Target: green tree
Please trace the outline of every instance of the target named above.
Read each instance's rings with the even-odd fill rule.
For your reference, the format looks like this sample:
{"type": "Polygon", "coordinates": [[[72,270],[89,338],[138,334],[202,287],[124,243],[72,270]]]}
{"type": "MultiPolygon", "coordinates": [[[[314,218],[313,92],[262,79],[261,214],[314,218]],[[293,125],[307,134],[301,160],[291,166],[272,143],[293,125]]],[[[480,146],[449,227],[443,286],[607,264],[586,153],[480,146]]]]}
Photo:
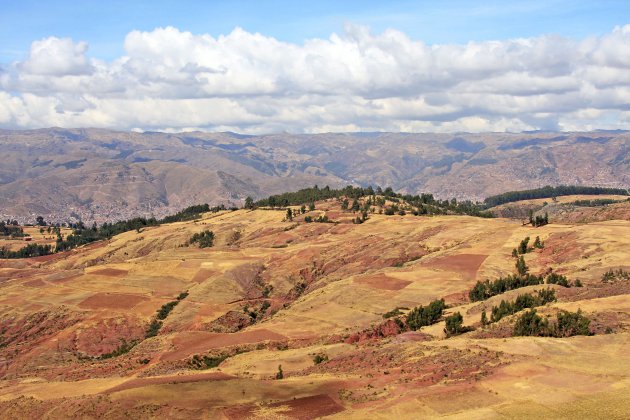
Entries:
{"type": "Polygon", "coordinates": [[[278,368],[278,370],[276,374],[275,379],[280,380],[284,378],[283,371],[281,365],[279,365],[278,368]]]}
{"type": "Polygon", "coordinates": [[[517,261],[516,263],[516,267],[519,275],[521,276],[525,276],[528,272],[529,270],[526,264],[523,256],[521,255],[517,261]]]}
{"type": "Polygon", "coordinates": [[[530,239],[531,238],[527,237],[520,242],[518,250],[519,254],[526,254],[528,251],[528,244],[530,239]]]}
{"type": "Polygon", "coordinates": [[[293,217],[293,213],[291,208],[289,208],[287,209],[287,213],[286,217],[288,221],[292,221],[293,217]]]}
{"type": "Polygon", "coordinates": [[[450,316],[446,317],[445,321],[446,323],[445,332],[448,336],[452,336],[460,334],[464,331],[463,324],[463,317],[460,312],[456,312],[456,313],[450,316]]]}
{"type": "Polygon", "coordinates": [[[253,198],[249,196],[245,198],[244,208],[249,209],[254,209],[255,207],[254,200],[252,199],[253,198]]]}
{"type": "Polygon", "coordinates": [[[486,315],[486,310],[484,309],[481,314],[481,324],[484,326],[488,324],[487,313],[486,315]]]}

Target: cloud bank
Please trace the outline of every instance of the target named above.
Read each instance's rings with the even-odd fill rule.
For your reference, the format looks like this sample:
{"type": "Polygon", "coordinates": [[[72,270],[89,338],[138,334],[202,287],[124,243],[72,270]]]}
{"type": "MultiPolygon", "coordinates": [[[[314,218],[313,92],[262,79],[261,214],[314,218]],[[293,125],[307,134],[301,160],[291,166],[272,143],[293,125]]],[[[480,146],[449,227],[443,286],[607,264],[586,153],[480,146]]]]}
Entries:
{"type": "Polygon", "coordinates": [[[430,45],[410,38],[396,29],[373,35],[366,27],[348,25],[342,35],[333,34],[327,39],[312,39],[298,45],[237,28],[225,36],[197,35],[169,27],[146,32],[132,31],[124,41],[125,55],[109,62],[90,57],[87,43],[53,37],[33,42],[25,59],[0,66],[0,128],[28,128],[56,126],[178,131],[196,129],[215,131],[229,130],[247,133],[353,131],[404,131],[417,132],[557,130],[630,129],[630,24],[598,37],[576,40],[553,36],[451,45],[430,45]]]}

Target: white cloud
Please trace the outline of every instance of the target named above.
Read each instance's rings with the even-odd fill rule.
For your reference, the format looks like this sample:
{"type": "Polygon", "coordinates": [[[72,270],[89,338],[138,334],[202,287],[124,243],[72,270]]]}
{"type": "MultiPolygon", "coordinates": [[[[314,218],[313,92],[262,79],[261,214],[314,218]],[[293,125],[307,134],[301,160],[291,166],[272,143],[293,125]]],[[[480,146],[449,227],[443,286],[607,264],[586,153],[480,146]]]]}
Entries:
{"type": "Polygon", "coordinates": [[[295,45],[237,28],[225,36],[196,35],[169,27],[146,32],[132,31],[124,41],[125,55],[109,62],[87,57],[88,44],[52,37],[33,42],[26,60],[8,64],[0,74],[0,127],[89,126],[129,129],[184,129],[229,130],[254,133],[283,131],[308,132],[361,130],[422,131],[515,131],[540,128],[581,129],[598,128],[630,128],[627,114],[630,91],[630,25],[619,27],[602,36],[578,41],[555,36],[451,45],[427,45],[393,29],[375,36],[365,27],[348,25],[344,33],[295,45]]]}

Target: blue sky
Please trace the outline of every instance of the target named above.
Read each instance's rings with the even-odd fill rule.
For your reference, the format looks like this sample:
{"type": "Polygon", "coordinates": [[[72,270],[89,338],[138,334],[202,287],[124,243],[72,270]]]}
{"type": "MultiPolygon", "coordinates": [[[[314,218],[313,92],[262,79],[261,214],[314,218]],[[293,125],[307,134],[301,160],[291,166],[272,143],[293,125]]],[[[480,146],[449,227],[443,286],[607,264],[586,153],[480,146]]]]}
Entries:
{"type": "Polygon", "coordinates": [[[229,33],[237,26],[251,32],[258,32],[284,41],[299,43],[311,38],[327,38],[332,32],[341,33],[346,22],[369,26],[376,33],[392,27],[407,34],[410,38],[430,43],[465,43],[472,40],[477,41],[526,37],[552,33],[574,38],[582,38],[609,32],[614,26],[626,24],[630,13],[630,0],[578,1],[557,0],[505,1],[338,1],[323,0],[313,1],[245,0],[223,1],[141,1],[101,0],[65,1],[1,0],[0,5],[0,62],[6,63],[22,58],[32,42],[49,36],[69,37],[76,41],[88,41],[89,47],[88,56],[109,60],[124,54],[123,41],[127,33],[135,29],[149,31],[157,27],[171,26],[198,34],[205,33],[215,36],[229,33]]]}

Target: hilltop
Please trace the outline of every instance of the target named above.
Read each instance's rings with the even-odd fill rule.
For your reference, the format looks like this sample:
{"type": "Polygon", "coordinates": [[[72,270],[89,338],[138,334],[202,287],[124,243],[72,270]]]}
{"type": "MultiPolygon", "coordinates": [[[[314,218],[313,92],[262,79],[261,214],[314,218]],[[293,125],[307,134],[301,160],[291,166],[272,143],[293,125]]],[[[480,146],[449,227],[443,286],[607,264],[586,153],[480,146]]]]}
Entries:
{"type": "Polygon", "coordinates": [[[23,223],[32,223],[37,214],[56,222],[83,220],[87,223],[127,219],[138,216],[159,218],[196,203],[241,205],[247,196],[259,199],[270,195],[314,185],[337,187],[352,185],[392,187],[397,191],[410,194],[431,193],[438,197],[477,200],[506,191],[550,185],[586,185],[630,188],[630,134],[626,132],[438,134],[378,133],[281,134],[250,136],[231,133],[139,133],[92,129],[50,129],[22,131],[0,130],[0,147],[3,153],[3,163],[0,174],[0,219],[17,219],[23,223]]]}
{"type": "Polygon", "coordinates": [[[621,417],[630,410],[627,397],[630,381],[630,264],[630,220],[605,220],[588,224],[552,223],[536,228],[517,220],[452,214],[416,215],[405,200],[377,195],[356,198],[359,209],[372,202],[366,218],[353,208],[355,197],[339,197],[293,205],[288,208],[212,209],[185,220],[142,227],[62,253],[26,259],[0,260],[0,327],[3,331],[0,349],[0,412],[6,417],[196,417],[241,418],[249,416],[298,418],[432,417],[621,417]],[[527,310],[501,313],[501,320],[483,325],[482,316],[494,317],[493,309],[527,294],[533,300],[543,290],[553,290],[553,300],[538,302],[537,313],[550,324],[532,336],[512,336],[527,310]],[[532,284],[479,299],[471,290],[485,290],[484,281],[512,278],[532,284]],[[561,330],[555,319],[566,312],[575,315],[576,325],[561,330]],[[521,257],[529,272],[519,278],[517,267],[521,257]],[[462,314],[463,322],[458,328],[455,314],[462,314]],[[589,319],[585,332],[582,323],[580,316],[589,319]],[[425,308],[438,311],[435,319],[425,308]],[[387,211],[396,204],[399,212],[387,211]]]}

